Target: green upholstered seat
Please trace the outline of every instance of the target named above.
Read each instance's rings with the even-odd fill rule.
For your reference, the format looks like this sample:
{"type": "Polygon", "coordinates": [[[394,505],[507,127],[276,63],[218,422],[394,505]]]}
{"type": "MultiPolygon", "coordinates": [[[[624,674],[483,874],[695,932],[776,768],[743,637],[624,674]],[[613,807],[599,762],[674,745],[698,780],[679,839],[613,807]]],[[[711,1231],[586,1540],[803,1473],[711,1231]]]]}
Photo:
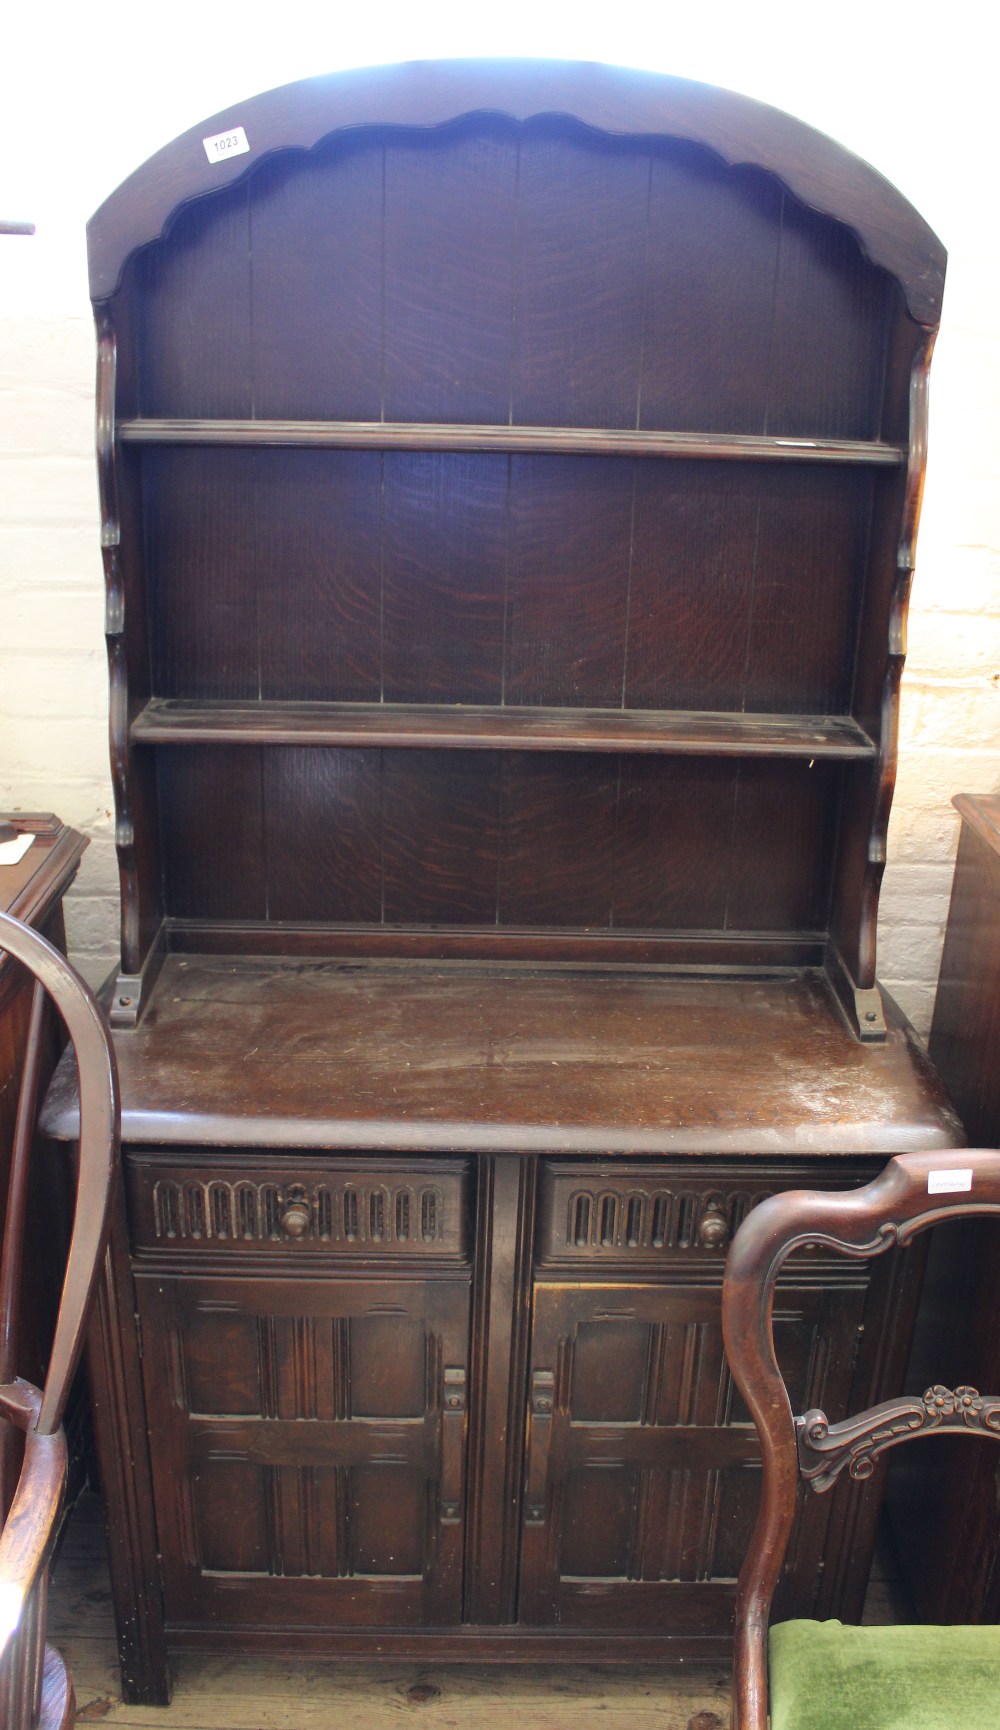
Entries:
{"type": "Polygon", "coordinates": [[[1000,1627],[932,1626],[846,1626],[837,1621],[793,1620],[771,1627],[769,1638],[771,1730],[1000,1730],[1000,1627]]]}

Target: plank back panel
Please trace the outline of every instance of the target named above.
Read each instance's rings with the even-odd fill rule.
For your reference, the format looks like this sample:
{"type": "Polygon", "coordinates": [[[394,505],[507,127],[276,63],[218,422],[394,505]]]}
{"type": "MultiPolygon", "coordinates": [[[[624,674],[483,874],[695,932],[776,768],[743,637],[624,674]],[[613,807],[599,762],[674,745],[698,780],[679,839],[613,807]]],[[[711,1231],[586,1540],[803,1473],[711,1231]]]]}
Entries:
{"type": "Polygon", "coordinates": [[[203,697],[254,698],[260,691],[254,504],[255,453],[244,450],[220,450],[207,462],[197,449],[180,448],[147,452],[143,464],[143,486],[146,499],[146,559],[152,618],[154,690],[203,697]]]}
{"type": "Polygon", "coordinates": [[[752,170],[729,168],[696,146],[662,145],[652,150],[640,426],[684,430],[694,427],[721,432],[759,432],[766,426],[775,275],[781,234],[782,193],[770,179],[752,170]]]}
{"type": "Polygon", "coordinates": [[[857,614],[863,589],[873,491],[867,474],[849,469],[578,457],[177,448],[142,453],[157,696],[472,703],[609,708],[687,708],[830,714],[850,711],[857,614]]]}
{"type": "Polygon", "coordinates": [[[844,769],[835,763],[712,760],[580,753],[511,753],[210,745],[160,748],[158,759],[168,913],[184,919],[240,919],[368,925],[468,927],[472,955],[476,928],[502,926],[603,931],[824,931],[829,903],[833,836],[844,769]]]}
{"type": "Polygon", "coordinates": [[[246,754],[259,759],[264,808],[263,815],[268,917],[279,921],[379,922],[382,913],[381,764],[377,753],[330,749],[284,748],[246,754]],[[309,811],[309,821],[303,824],[302,811],[309,811]]]}
{"type": "Polygon", "coordinates": [[[556,457],[545,460],[519,457],[512,460],[506,700],[515,703],[618,707],[622,702],[632,510],[632,464],[603,459],[556,457]]]}
{"type": "Polygon", "coordinates": [[[136,267],[138,312],[134,333],[140,411],[146,415],[248,416],[253,412],[251,283],[249,270],[250,234],[247,188],[238,188],[212,201],[202,201],[179,213],[167,244],[154,245],[138,258],[136,267]]]}
{"type": "Polygon", "coordinates": [[[384,241],[385,419],[507,423],[511,396],[511,353],[517,213],[518,143],[510,126],[467,122],[447,133],[390,139],[385,150],[384,241]]]}
{"type": "Polygon", "coordinates": [[[743,705],[750,710],[838,713],[850,707],[859,599],[863,586],[870,511],[870,481],[862,471],[784,472],[770,476],[766,494],[762,488],[755,553],[755,580],[743,705]]]}
{"type": "Polygon", "coordinates": [[[629,427],[637,425],[641,376],[646,235],[649,203],[649,164],[646,151],[581,135],[580,129],[556,122],[549,128],[527,129],[520,152],[512,418],[515,423],[629,427]]]}
{"type": "Polygon", "coordinates": [[[382,623],[384,667],[382,694],[387,702],[430,701],[494,704],[504,701],[504,670],[509,462],[505,456],[393,454],[384,458],[382,623]]]}
{"type": "Polygon", "coordinates": [[[383,827],[384,917],[388,923],[493,923],[496,917],[499,828],[500,759],[496,754],[387,751],[383,754],[383,827]]]}
{"type": "Polygon", "coordinates": [[[382,684],[381,588],[382,584],[382,463],[376,452],[255,451],[250,476],[252,491],[243,504],[252,526],[253,544],[241,577],[248,599],[255,587],[259,650],[259,689],[262,697],[282,699],[292,692],[306,700],[344,696],[343,700],[378,701],[382,684]]]}
{"type": "Polygon", "coordinates": [[[771,379],[766,430],[783,435],[866,437],[874,435],[881,417],[888,302],[888,279],[864,260],[853,236],[786,197],[783,204],[781,243],[775,290],[771,379]]]}
{"type": "Polygon", "coordinates": [[[501,845],[497,918],[500,924],[585,927],[607,927],[610,922],[613,893],[618,764],[615,758],[553,756],[512,756],[504,761],[501,845]]]}
{"type": "Polygon", "coordinates": [[[733,762],[633,757],[622,761],[617,828],[617,853],[613,921],[617,928],[657,928],[724,929],[727,913],[730,869],[730,844],[735,816],[738,769],[733,762]]]}
{"type": "Polygon", "coordinates": [[[378,214],[382,208],[384,171],[381,149],[349,142],[306,158],[284,155],[264,162],[249,185],[249,230],[246,261],[231,261],[248,274],[253,325],[253,414],[260,417],[378,419],[382,403],[382,246],[378,214]]]}
{"type": "Polygon", "coordinates": [[[157,754],[160,826],[166,909],[171,915],[196,918],[264,919],[268,916],[267,883],[260,753],[256,750],[234,751],[212,746],[199,746],[189,750],[168,749],[157,754]]]}
{"type": "Polygon", "coordinates": [[[678,461],[663,467],[637,463],[634,523],[630,577],[625,697],[626,706],[743,709],[756,569],[761,477],[755,467],[678,461]]]}
{"type": "Polygon", "coordinates": [[[831,860],[836,830],[841,772],[825,764],[765,762],[740,764],[736,802],[727,925],[734,929],[827,928],[831,860]]]}

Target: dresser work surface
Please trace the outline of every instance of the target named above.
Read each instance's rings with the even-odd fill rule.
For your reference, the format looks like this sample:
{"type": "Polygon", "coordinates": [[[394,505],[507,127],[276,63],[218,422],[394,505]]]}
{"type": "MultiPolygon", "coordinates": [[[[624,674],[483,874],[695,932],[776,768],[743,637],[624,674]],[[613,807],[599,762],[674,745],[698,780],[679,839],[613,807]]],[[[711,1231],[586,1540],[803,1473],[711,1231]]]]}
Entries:
{"type": "MultiPolygon", "coordinates": [[[[707,980],[647,972],[540,971],[426,963],[345,963],[172,955],[165,961],[151,1007],[136,1031],[117,1037],[126,1142],[239,1142],[245,1145],[629,1152],[887,1154],[915,1146],[951,1145],[958,1131],[933,1071],[898,1014],[884,1043],[865,1045],[852,1037],[824,975],[707,980]]],[[[49,1101],[47,1120],[53,1132],[72,1133],[74,1098],[69,1076],[49,1101]]]]}

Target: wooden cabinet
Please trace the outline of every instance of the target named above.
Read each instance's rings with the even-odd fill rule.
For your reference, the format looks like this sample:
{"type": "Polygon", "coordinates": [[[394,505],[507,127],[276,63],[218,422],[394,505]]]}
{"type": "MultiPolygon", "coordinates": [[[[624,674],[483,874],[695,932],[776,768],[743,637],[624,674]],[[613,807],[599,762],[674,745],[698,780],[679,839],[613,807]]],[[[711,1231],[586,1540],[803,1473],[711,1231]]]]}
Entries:
{"type": "MultiPolygon", "coordinates": [[[[722,1369],[717,1304],[724,1242],[741,1208],[775,1185],[859,1177],[896,1148],[948,1145],[958,1130],[931,1070],[875,982],[875,920],[895,762],[896,696],[923,467],[927,375],[945,256],[925,224],[875,172],[790,118],[724,92],[613,68],[452,62],[337,75],[264,95],[174,141],[107,201],[91,224],[115,780],[123,890],[123,968],[115,994],[128,1178],[95,1353],[127,1691],[162,1697],[165,1640],[287,1649],[632,1657],[726,1650],[734,1571],[755,1494],[755,1451],[722,1369]]],[[[873,1393],[898,1373],[911,1295],[816,1263],[788,1293],[787,1349],[830,1408],[857,1378],[873,1393]]],[[[871,1523],[849,1501],[809,1516],[789,1571],[790,1602],[851,1612],[863,1592],[871,1523]]],[[[49,1121],[72,1134],[72,1091],[62,1078],[49,1121]]]]}
{"type": "MultiPolygon", "coordinates": [[[[341,1157],[225,1149],[133,1149],[126,1158],[126,1202],[141,1401],[107,1425],[136,1464],[148,1460],[163,1614],[171,1641],[333,1651],[589,1657],[725,1656],[730,1635],[734,1581],[754,1515],[760,1448],[725,1367],[719,1308],[725,1244],[748,1208],[779,1187],[861,1181],[872,1161],[650,1160],[341,1157]]],[[[804,1403],[840,1410],[897,1375],[916,1286],[906,1270],[894,1283],[813,1253],[802,1256],[779,1292],[778,1329],[785,1364],[804,1403]],[[864,1338],[893,1322],[874,1359],[864,1338]]],[[[875,1504],[854,1488],[806,1507],[790,1557],[785,1596],[793,1610],[859,1607],[872,1540],[875,1504]]]]}

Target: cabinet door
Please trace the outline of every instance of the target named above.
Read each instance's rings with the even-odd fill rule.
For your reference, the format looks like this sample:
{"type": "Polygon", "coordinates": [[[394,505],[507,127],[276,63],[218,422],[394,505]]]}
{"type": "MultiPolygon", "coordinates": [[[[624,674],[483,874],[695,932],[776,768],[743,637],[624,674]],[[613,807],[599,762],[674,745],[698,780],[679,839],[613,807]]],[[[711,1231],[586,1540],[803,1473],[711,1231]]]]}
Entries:
{"type": "Polygon", "coordinates": [[[456,1624],[461,1619],[464,1447],[469,1304],[468,1277],[286,1279],[174,1278],[142,1274],[137,1282],[144,1343],[143,1365],[168,1623],[181,1627],[194,1624],[385,1626],[456,1624]]]}
{"type": "MultiPolygon", "coordinates": [[[[536,1286],[530,1372],[520,1607],[520,1621],[538,1625],[719,1634],[731,1627],[734,1582],[751,1532],[759,1488],[759,1452],[755,1433],[729,1377],[722,1343],[719,1286],[552,1282],[536,1286]]],[[[781,1288],[775,1306],[776,1340],[800,1410],[815,1403],[832,1412],[843,1403],[850,1385],[864,1302],[864,1284],[846,1281],[839,1287],[781,1288]]],[[[805,1614],[801,1592],[814,1590],[830,1503],[813,1497],[805,1507],[790,1552],[791,1601],[784,1599],[785,1614],[805,1614]]]]}

